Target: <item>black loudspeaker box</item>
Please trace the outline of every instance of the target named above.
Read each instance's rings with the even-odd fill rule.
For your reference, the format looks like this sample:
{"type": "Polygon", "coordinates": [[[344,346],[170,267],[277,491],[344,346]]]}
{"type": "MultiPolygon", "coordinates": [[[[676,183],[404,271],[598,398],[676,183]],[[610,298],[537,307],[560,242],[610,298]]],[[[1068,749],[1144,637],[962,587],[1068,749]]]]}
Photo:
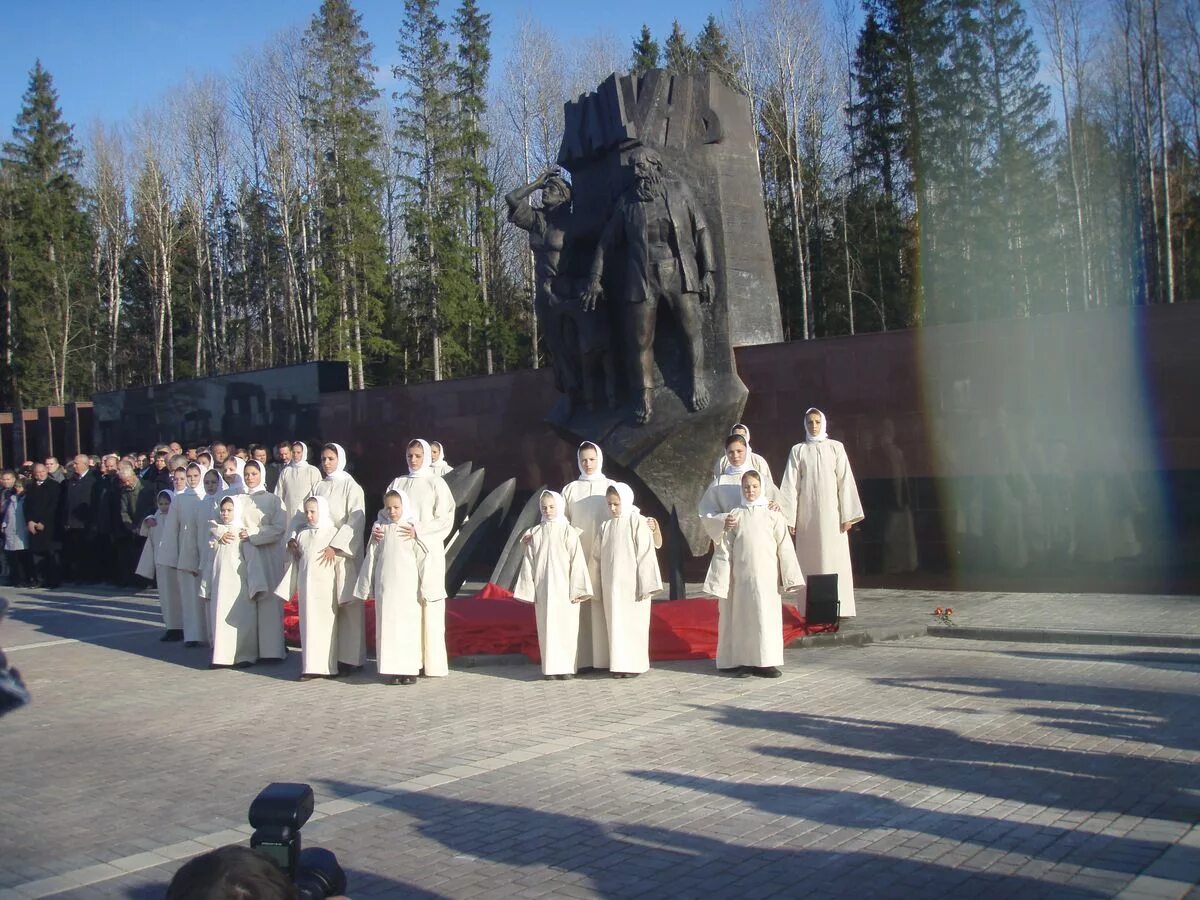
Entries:
{"type": "Polygon", "coordinates": [[[838,575],[835,573],[806,576],[807,588],[807,601],[805,619],[807,625],[822,624],[835,624],[839,621],[840,605],[838,594],[838,575]]]}

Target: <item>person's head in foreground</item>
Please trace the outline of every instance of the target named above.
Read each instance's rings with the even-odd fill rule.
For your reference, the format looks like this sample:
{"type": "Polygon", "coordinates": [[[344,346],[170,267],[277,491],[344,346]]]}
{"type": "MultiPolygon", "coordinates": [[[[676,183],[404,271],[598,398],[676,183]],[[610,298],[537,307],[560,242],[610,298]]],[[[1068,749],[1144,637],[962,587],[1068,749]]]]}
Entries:
{"type": "Polygon", "coordinates": [[[168,886],[165,896],[166,900],[291,900],[298,897],[297,890],[280,868],[264,854],[245,846],[231,845],[210,851],[187,862],[178,870],[168,886]]]}

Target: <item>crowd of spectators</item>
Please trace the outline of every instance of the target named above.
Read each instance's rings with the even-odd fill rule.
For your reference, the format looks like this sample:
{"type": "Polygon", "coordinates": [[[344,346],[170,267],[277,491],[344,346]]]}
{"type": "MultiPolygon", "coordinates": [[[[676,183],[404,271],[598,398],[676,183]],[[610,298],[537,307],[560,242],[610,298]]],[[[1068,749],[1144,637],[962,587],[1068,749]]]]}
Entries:
{"type": "Polygon", "coordinates": [[[281,468],[288,463],[290,444],[284,441],[274,448],[256,444],[243,448],[219,441],[209,447],[183,448],[179,443],[159,444],[146,453],[92,455],[78,454],[64,467],[56,457],[25,462],[17,469],[0,470],[0,529],[5,553],[0,558],[0,576],[9,586],[57,588],[64,584],[108,584],[121,587],[140,587],[135,571],[144,540],[139,531],[143,520],[155,511],[155,498],[160,490],[173,490],[172,471],[178,461],[201,461],[218,468],[230,456],[257,460],[263,465],[268,490],[273,490],[281,468]]]}

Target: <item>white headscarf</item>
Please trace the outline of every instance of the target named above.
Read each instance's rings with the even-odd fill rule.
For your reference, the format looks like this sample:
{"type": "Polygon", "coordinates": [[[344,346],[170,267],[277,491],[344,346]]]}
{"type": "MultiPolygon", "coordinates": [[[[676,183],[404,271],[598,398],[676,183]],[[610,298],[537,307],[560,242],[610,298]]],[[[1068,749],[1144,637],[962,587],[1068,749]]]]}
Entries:
{"type": "Polygon", "coordinates": [[[205,490],[203,484],[203,480],[205,471],[204,467],[197,462],[190,462],[186,468],[189,470],[194,467],[200,472],[201,476],[200,481],[195,488],[186,488],[183,493],[191,493],[200,498],[205,497],[205,490]]]}
{"type": "Polygon", "coordinates": [[[243,484],[245,488],[244,492],[249,495],[266,492],[265,481],[265,473],[263,465],[255,460],[251,460],[246,463],[248,466],[252,461],[260,473],[260,480],[258,485],[254,489],[244,485],[244,478],[245,466],[242,467],[242,472],[243,484]]]}
{"type": "Polygon", "coordinates": [[[804,421],[805,441],[808,443],[815,443],[822,442],[828,439],[827,428],[827,421],[824,413],[820,410],[816,408],[809,408],[804,415],[804,421]],[[818,435],[814,436],[809,433],[807,425],[807,418],[809,414],[814,412],[818,413],[821,417],[821,430],[818,435]]]}
{"type": "Polygon", "coordinates": [[[235,474],[230,478],[224,479],[227,485],[226,494],[242,494],[246,493],[246,488],[242,476],[244,470],[245,462],[240,457],[232,456],[227,458],[226,462],[233,460],[235,467],[235,474]]]}
{"type": "Polygon", "coordinates": [[[748,508],[765,507],[769,505],[769,501],[763,488],[763,479],[760,473],[752,468],[747,468],[747,473],[752,473],[757,476],[760,484],[760,492],[758,497],[753,501],[748,501],[745,496],[744,490],[742,496],[742,505],[748,508]]]}
{"type": "Polygon", "coordinates": [[[340,444],[334,443],[329,443],[322,449],[327,449],[331,448],[335,451],[337,458],[337,466],[333,472],[325,475],[325,480],[330,481],[338,480],[351,477],[345,470],[347,460],[345,450],[340,444]]]}
{"type": "Polygon", "coordinates": [[[242,513],[242,506],[232,495],[227,495],[223,499],[216,504],[215,515],[215,523],[223,525],[240,531],[243,526],[242,513]],[[225,499],[229,499],[233,504],[233,512],[232,521],[228,523],[224,522],[221,515],[221,505],[225,499]]]}
{"type": "MultiPolygon", "coordinates": [[[[418,522],[414,509],[406,492],[398,489],[391,489],[385,493],[384,500],[386,504],[387,495],[391,493],[395,493],[399,495],[402,506],[402,513],[400,522],[414,524],[418,522]]],[[[399,524],[392,522],[385,512],[385,516],[382,524],[386,525],[399,524]]]]}
{"type": "Polygon", "coordinates": [[[632,488],[626,483],[613,481],[610,486],[615,489],[620,499],[620,517],[640,515],[640,509],[634,503],[634,494],[632,488]]]}
{"type": "MultiPolygon", "coordinates": [[[[554,498],[556,503],[556,515],[552,522],[567,522],[565,498],[558,492],[546,489],[539,496],[539,507],[541,498],[548,494],[554,498]]],[[[548,523],[544,515],[541,520],[543,524],[548,523]]]]}
{"type": "Polygon", "coordinates": [[[292,445],[298,444],[303,448],[303,452],[299,460],[293,459],[287,464],[294,468],[299,468],[303,466],[309,465],[308,460],[309,451],[307,446],[308,445],[301,441],[294,441],[292,445]]]}
{"type": "Polygon", "coordinates": [[[433,444],[437,444],[441,453],[441,458],[437,463],[441,465],[448,465],[448,464],[445,458],[445,446],[439,441],[429,442],[431,450],[433,444]]]}
{"type": "Polygon", "coordinates": [[[323,496],[310,496],[303,501],[305,508],[310,500],[315,501],[318,506],[318,522],[314,525],[310,525],[307,521],[307,514],[305,517],[305,528],[318,529],[325,527],[334,527],[334,523],[332,517],[328,499],[323,496]]]}
{"type": "Polygon", "coordinates": [[[226,489],[227,485],[219,471],[211,467],[205,471],[202,476],[201,487],[202,492],[201,497],[215,497],[220,494],[226,489]],[[208,472],[213,472],[217,478],[217,489],[212,495],[208,494],[204,484],[208,472]]]}
{"type": "Polygon", "coordinates": [[[750,430],[748,426],[740,422],[733,425],[730,430],[730,434],[734,434],[740,428],[745,431],[745,436],[748,457],[751,451],[750,440],[750,430]]]}
{"type": "MultiPolygon", "coordinates": [[[[751,459],[748,438],[745,442],[746,452],[742,466],[735,466],[729,462],[727,453],[725,457],[725,462],[721,470],[721,475],[734,476],[739,476],[751,470],[751,459]]],[[[734,436],[732,432],[729,437],[734,436]]]]}
{"type": "Polygon", "coordinates": [[[602,451],[596,443],[589,441],[583,441],[577,450],[577,464],[580,474],[577,480],[582,481],[601,481],[608,480],[603,471],[604,456],[602,451]],[[597,455],[597,470],[595,474],[588,475],[583,472],[583,468],[579,458],[582,451],[588,448],[593,449],[597,455]]]}
{"type": "MultiPolygon", "coordinates": [[[[423,451],[422,464],[416,469],[408,468],[408,477],[427,477],[434,474],[430,468],[431,464],[431,449],[429,444],[426,440],[416,437],[415,442],[419,444],[423,451]]],[[[407,463],[407,450],[413,441],[409,441],[405,446],[405,455],[407,463]]]]}
{"type": "Polygon", "coordinates": [[[161,497],[166,496],[173,506],[175,494],[174,490],[163,489],[158,491],[155,502],[156,504],[156,508],[155,517],[157,522],[157,516],[162,515],[162,511],[157,509],[157,505],[158,501],[161,497]]]}

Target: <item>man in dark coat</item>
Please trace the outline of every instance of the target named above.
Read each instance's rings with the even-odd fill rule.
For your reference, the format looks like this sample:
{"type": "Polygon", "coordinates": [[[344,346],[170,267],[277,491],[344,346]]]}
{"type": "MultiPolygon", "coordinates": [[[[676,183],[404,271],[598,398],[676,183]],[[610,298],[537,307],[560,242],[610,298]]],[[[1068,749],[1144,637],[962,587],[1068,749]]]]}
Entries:
{"type": "Polygon", "coordinates": [[[157,491],[153,486],[142,481],[137,475],[131,463],[122,461],[118,466],[119,489],[117,493],[116,511],[113,534],[119,584],[126,586],[135,584],[135,572],[145,538],[140,536],[140,526],[147,516],[154,512],[157,491]]]}
{"type": "Polygon", "coordinates": [[[58,555],[58,532],[62,485],[51,479],[44,463],[36,463],[33,467],[33,477],[26,490],[24,505],[27,528],[29,533],[28,544],[40,586],[46,588],[57,588],[61,582],[58,555]]]}
{"type": "Polygon", "coordinates": [[[116,584],[120,581],[116,559],[114,536],[119,525],[118,504],[121,488],[117,476],[118,457],[114,454],[107,454],[101,458],[98,476],[95,480],[93,497],[94,525],[93,551],[96,564],[96,576],[109,584],[116,584]]]}
{"type": "Polygon", "coordinates": [[[71,471],[65,483],[62,514],[63,528],[63,568],[66,579],[74,583],[92,583],[95,579],[95,561],[93,543],[98,513],[95,503],[97,476],[91,470],[88,455],[80,454],[75,457],[71,464],[71,471]]]}

